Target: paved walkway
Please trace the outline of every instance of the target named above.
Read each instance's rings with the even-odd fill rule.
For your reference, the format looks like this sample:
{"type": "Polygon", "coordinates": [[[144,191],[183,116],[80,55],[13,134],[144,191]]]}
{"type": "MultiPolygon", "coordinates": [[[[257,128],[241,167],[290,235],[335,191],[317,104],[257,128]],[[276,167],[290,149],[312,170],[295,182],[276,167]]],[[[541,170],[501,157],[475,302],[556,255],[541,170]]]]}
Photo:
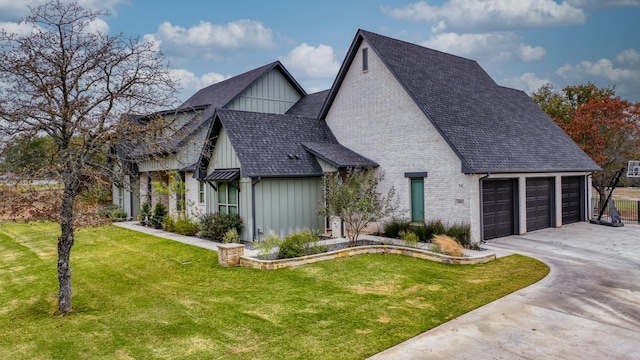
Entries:
{"type": "Polygon", "coordinates": [[[640,225],[631,225],[615,228],[585,223],[577,223],[554,229],[545,229],[522,235],[506,237],[487,242],[486,247],[501,254],[518,253],[539,259],[551,267],[550,274],[539,282],[450,321],[372,357],[373,360],[396,359],[615,359],[640,359],[640,225]]]}
{"type": "MultiPolygon", "coordinates": [[[[218,251],[218,242],[191,236],[186,236],[140,225],[138,221],[132,221],[128,222],[116,222],[112,225],[148,234],[167,239],[177,241],[182,243],[199,247],[215,251],[218,251]]],[[[257,256],[258,252],[257,250],[247,249],[245,247],[245,255],[250,256],[257,256]]]]}
{"type": "MultiPolygon", "coordinates": [[[[116,222],[112,225],[132,230],[183,243],[215,251],[217,252],[219,243],[214,241],[191,236],[186,236],[149,227],[140,225],[138,221],[131,221],[127,222],[116,222]]],[[[389,241],[397,244],[401,244],[402,240],[383,238],[374,236],[364,235],[359,239],[368,239],[376,241],[389,241]]],[[[348,241],[342,238],[331,239],[323,240],[319,242],[322,245],[328,245],[348,241]]],[[[466,256],[479,256],[488,254],[488,251],[480,251],[464,250],[466,256]]],[[[244,254],[250,257],[257,257],[259,251],[245,247],[244,254]]],[[[417,247],[428,249],[429,244],[419,243],[417,247]]],[[[502,252],[502,256],[508,254],[507,252],[502,252]]],[[[498,257],[499,252],[496,253],[498,257]]]]}

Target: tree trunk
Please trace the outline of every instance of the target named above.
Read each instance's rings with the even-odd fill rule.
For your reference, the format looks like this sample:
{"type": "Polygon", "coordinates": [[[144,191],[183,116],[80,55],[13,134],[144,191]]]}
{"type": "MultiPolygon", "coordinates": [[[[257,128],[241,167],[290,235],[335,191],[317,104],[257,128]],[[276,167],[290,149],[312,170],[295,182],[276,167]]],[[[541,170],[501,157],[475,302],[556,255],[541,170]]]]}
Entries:
{"type": "Polygon", "coordinates": [[[58,239],[58,262],[57,266],[59,286],[58,303],[58,309],[57,313],[61,315],[67,315],[72,309],[72,295],[71,276],[70,257],[71,249],[74,243],[74,204],[79,182],[77,178],[72,174],[68,174],[64,179],[65,186],[64,191],[64,196],[61,203],[61,217],[60,221],[61,235],[58,239]]]}
{"type": "Polygon", "coordinates": [[[605,190],[603,188],[602,190],[598,189],[597,190],[597,191],[599,195],[599,205],[601,209],[604,205],[607,199],[607,195],[608,196],[605,190]]]}
{"type": "Polygon", "coordinates": [[[63,220],[61,223],[61,235],[58,240],[58,262],[57,266],[59,286],[58,303],[58,314],[65,315],[71,311],[72,307],[71,296],[72,292],[71,279],[70,254],[74,239],[74,233],[73,224],[63,220]]]}

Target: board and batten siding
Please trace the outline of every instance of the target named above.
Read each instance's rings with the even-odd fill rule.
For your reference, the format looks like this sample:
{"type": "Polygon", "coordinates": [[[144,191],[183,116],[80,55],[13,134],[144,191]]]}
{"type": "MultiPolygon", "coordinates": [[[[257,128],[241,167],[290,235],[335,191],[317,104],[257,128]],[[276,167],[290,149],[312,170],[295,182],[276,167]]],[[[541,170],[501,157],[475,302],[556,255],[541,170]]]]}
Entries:
{"type": "Polygon", "coordinates": [[[272,232],[283,238],[291,233],[307,229],[313,230],[324,229],[324,217],[317,215],[317,210],[322,201],[322,178],[275,178],[273,179],[263,179],[254,186],[255,195],[256,225],[257,232],[255,240],[262,240],[272,232]]]}
{"type": "Polygon", "coordinates": [[[316,157],[316,161],[318,162],[321,167],[323,172],[326,173],[334,173],[338,171],[338,168],[332,164],[320,158],[316,157]]]}
{"type": "Polygon", "coordinates": [[[211,172],[215,169],[219,169],[240,168],[241,166],[240,162],[228,136],[226,129],[222,128],[218,134],[218,138],[215,144],[207,172],[207,174],[211,172]]]}
{"type": "Polygon", "coordinates": [[[256,81],[231,103],[225,107],[226,109],[270,113],[283,114],[293,106],[301,97],[301,95],[282,74],[280,71],[272,70],[256,81]]]}
{"type": "MultiPolygon", "coordinates": [[[[241,166],[240,162],[228,136],[225,129],[221,128],[219,135],[211,155],[211,159],[208,167],[206,171],[209,175],[214,169],[221,169],[240,168],[241,166]]],[[[206,200],[206,212],[211,213],[217,212],[217,195],[215,190],[211,186],[207,185],[205,188],[206,200]]]]}
{"type": "MultiPolygon", "coordinates": [[[[216,169],[241,168],[240,162],[228,136],[225,129],[223,127],[218,136],[207,171],[207,175],[216,169]]],[[[253,229],[251,189],[252,183],[250,178],[240,178],[239,183],[238,213],[244,219],[244,226],[240,236],[240,240],[251,241],[253,236],[253,229]]],[[[218,193],[208,183],[205,187],[205,208],[207,213],[214,213],[218,212],[218,193]]]]}

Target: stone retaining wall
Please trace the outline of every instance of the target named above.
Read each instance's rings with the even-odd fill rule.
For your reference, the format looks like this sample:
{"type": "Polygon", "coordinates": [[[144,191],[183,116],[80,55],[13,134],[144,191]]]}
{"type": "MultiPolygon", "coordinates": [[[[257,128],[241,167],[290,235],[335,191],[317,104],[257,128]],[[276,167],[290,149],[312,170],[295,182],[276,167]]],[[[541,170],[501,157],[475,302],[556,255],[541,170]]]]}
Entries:
{"type": "Polygon", "coordinates": [[[244,254],[244,245],[235,243],[229,244],[222,244],[218,245],[218,261],[220,265],[227,267],[235,266],[240,265],[240,261],[244,254]]]}
{"type": "MultiPolygon", "coordinates": [[[[475,257],[455,257],[434,253],[426,250],[388,245],[373,245],[369,246],[361,246],[337,250],[329,252],[291,259],[265,260],[243,256],[239,256],[239,264],[229,265],[222,266],[231,266],[240,265],[240,266],[266,270],[292,267],[333,259],[349,257],[364,254],[390,254],[403,255],[442,263],[457,264],[481,264],[495,260],[496,256],[492,253],[487,255],[475,257]]],[[[221,265],[222,251],[219,256],[219,261],[221,265]]]]}

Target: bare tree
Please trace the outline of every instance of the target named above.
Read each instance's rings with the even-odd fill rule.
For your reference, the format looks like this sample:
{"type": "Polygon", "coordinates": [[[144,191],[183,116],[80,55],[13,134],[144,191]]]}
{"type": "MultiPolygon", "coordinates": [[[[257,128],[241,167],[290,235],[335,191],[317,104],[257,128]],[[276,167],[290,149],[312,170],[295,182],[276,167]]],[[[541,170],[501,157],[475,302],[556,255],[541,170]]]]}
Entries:
{"type": "Polygon", "coordinates": [[[68,4],[55,0],[31,9],[31,14],[24,21],[34,27],[29,35],[10,34],[3,30],[0,34],[0,133],[7,137],[48,135],[53,141],[56,155],[55,171],[63,185],[59,217],[61,234],[58,240],[58,260],[57,265],[59,285],[58,313],[64,315],[72,310],[70,254],[74,241],[75,202],[84,179],[114,170],[104,159],[108,157],[112,138],[139,131],[139,127],[131,126],[126,115],[147,113],[158,108],[173,104],[176,91],[164,59],[151,44],[120,34],[113,36],[94,30],[100,17],[109,13],[84,8],[75,3],[68,4]]]}

